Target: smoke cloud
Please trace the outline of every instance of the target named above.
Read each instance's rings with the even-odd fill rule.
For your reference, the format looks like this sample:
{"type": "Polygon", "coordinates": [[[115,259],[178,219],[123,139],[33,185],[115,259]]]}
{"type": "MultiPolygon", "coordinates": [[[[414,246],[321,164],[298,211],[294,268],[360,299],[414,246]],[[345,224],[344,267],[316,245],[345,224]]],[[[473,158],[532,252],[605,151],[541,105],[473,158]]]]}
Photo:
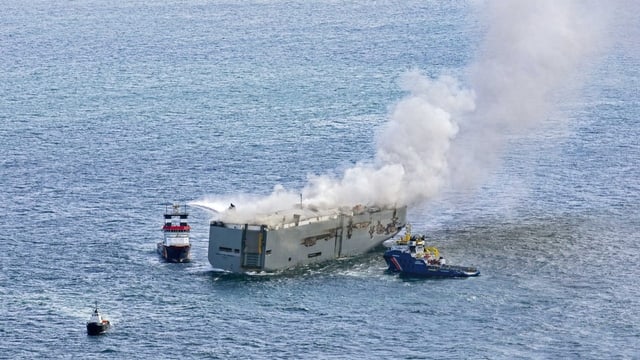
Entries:
{"type": "Polygon", "coordinates": [[[476,94],[476,111],[458,119],[462,131],[455,141],[449,156],[453,175],[452,184],[460,186],[473,184],[473,180],[493,167],[498,159],[508,135],[520,135],[534,128],[546,119],[554,104],[553,97],[562,91],[571,92],[580,82],[578,69],[584,68],[592,55],[601,48],[603,31],[609,9],[599,8],[597,2],[544,0],[540,1],[496,1],[483,3],[483,14],[489,26],[475,63],[470,66],[470,83],[476,94]]]}
{"type": "Polygon", "coordinates": [[[233,195],[233,199],[216,197],[191,203],[216,210],[222,220],[249,221],[257,215],[282,210],[284,204],[298,204],[301,200],[307,208],[327,209],[358,204],[375,206],[408,205],[423,203],[434,197],[445,187],[470,186],[479,174],[494,166],[508,134],[525,130],[544,120],[553,103],[550,98],[556,90],[574,82],[575,69],[583,65],[583,61],[598,48],[600,29],[593,10],[583,2],[545,0],[541,1],[505,1],[483,2],[481,15],[487,24],[486,33],[475,62],[469,66],[469,86],[465,87],[453,77],[443,76],[433,80],[416,69],[401,76],[400,85],[408,94],[392,107],[388,121],[379,132],[376,139],[377,150],[373,161],[359,163],[343,172],[341,177],[322,175],[311,176],[303,190],[287,190],[278,185],[270,196],[233,195]],[[231,201],[238,205],[233,212],[225,210],[231,201]]]}

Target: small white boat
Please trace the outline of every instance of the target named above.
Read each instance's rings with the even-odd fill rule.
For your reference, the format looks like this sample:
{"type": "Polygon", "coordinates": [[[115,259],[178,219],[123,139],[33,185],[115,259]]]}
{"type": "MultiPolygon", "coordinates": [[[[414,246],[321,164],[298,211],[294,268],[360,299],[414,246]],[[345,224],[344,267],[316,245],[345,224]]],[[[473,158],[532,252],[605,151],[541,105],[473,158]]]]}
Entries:
{"type": "Polygon", "coordinates": [[[103,318],[99,312],[97,304],[90,319],[86,325],[88,335],[98,335],[102,334],[107,331],[110,327],[110,321],[103,318]]]}

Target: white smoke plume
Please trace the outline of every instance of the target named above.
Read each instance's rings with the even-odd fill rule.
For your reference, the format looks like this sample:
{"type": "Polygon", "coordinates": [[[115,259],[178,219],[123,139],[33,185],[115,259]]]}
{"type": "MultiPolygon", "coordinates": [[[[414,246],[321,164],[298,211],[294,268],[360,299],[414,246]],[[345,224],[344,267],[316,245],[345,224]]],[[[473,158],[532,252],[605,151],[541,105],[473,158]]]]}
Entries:
{"type": "Polygon", "coordinates": [[[459,131],[454,118],[474,109],[473,93],[460,87],[452,77],[442,77],[436,80],[431,80],[417,71],[413,71],[404,75],[401,81],[402,88],[410,93],[393,108],[389,121],[379,133],[377,139],[377,152],[373,164],[360,164],[345,171],[341,179],[319,176],[311,178],[309,183],[303,191],[303,195],[311,203],[321,207],[355,204],[378,205],[410,204],[424,201],[437,193],[448,175],[447,155],[451,142],[459,131]]]}
{"type": "MultiPolygon", "coordinates": [[[[458,185],[473,184],[473,179],[495,166],[508,134],[523,134],[545,120],[554,104],[554,97],[558,92],[570,90],[579,84],[579,76],[587,61],[602,45],[602,34],[610,10],[595,2],[542,0],[538,1],[495,1],[482,3],[488,29],[475,63],[470,66],[471,85],[476,94],[476,111],[458,119],[462,131],[453,145],[449,157],[453,175],[453,183],[458,185]]],[[[613,3],[606,3],[610,8],[613,3]]]]}
{"type": "Polygon", "coordinates": [[[269,197],[256,197],[246,195],[202,200],[192,203],[219,211],[222,219],[238,221],[251,220],[255,215],[273,212],[302,201],[305,206],[322,209],[360,204],[378,206],[418,204],[427,201],[439,193],[444,186],[467,185],[478,171],[493,165],[501,150],[507,133],[530,127],[543,120],[548,112],[553,91],[573,81],[572,73],[599,44],[599,24],[585,2],[538,0],[481,2],[487,26],[486,36],[475,63],[470,65],[470,87],[466,88],[453,78],[448,76],[432,79],[415,70],[403,75],[400,84],[409,94],[392,108],[388,122],[376,136],[377,151],[373,163],[362,162],[344,171],[340,178],[323,175],[311,176],[302,191],[293,191],[277,186],[269,197]],[[231,201],[237,205],[233,212],[225,211],[231,201]]]}

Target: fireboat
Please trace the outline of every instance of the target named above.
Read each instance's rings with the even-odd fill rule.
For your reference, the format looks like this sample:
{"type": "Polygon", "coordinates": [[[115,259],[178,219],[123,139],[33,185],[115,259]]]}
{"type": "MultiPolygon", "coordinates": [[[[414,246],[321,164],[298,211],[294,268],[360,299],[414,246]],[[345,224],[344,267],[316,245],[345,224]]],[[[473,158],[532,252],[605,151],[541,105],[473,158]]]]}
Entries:
{"type": "Polygon", "coordinates": [[[189,236],[190,228],[187,221],[188,216],[186,205],[174,204],[166,206],[164,217],[165,222],[162,228],[164,236],[163,241],[157,244],[157,251],[166,261],[180,263],[190,261],[190,248],[191,248],[189,236]]]}

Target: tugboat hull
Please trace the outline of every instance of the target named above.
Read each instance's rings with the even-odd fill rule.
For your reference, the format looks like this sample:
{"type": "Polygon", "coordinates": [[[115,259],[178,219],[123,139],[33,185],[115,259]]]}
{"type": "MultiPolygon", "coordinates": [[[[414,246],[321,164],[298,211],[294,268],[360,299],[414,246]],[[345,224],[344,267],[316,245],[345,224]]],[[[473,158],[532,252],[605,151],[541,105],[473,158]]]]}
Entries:
{"type": "Polygon", "coordinates": [[[167,261],[170,262],[181,263],[190,261],[190,245],[182,246],[166,246],[159,242],[157,248],[159,254],[167,261]]]}
{"type": "Polygon", "coordinates": [[[384,258],[388,266],[388,271],[399,273],[402,275],[416,277],[444,278],[455,277],[469,277],[478,276],[480,272],[476,268],[450,265],[432,265],[427,263],[424,259],[420,259],[413,257],[410,253],[397,250],[389,250],[384,253],[384,258]]]}
{"type": "Polygon", "coordinates": [[[97,323],[91,322],[87,323],[87,334],[93,336],[100,335],[106,332],[110,327],[110,322],[107,320],[103,320],[102,323],[97,323]]]}

